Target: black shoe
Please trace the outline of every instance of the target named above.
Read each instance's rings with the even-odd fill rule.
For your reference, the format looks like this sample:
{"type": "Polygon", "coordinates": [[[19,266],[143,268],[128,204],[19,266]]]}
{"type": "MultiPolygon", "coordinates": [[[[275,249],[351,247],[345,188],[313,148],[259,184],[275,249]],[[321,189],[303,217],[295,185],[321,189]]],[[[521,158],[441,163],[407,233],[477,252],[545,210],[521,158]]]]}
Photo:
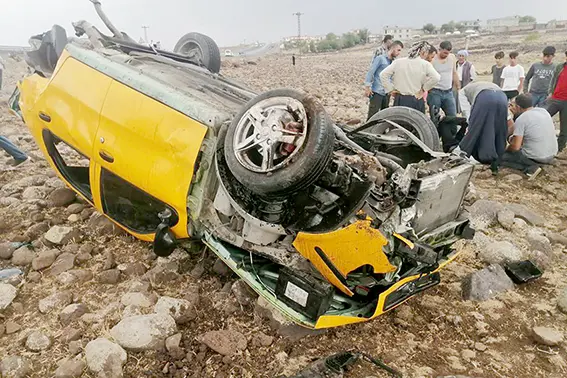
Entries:
{"type": "Polygon", "coordinates": [[[538,168],[526,172],[526,174],[528,177],[528,181],[531,181],[535,179],[543,170],[541,167],[536,167],[538,168]]]}

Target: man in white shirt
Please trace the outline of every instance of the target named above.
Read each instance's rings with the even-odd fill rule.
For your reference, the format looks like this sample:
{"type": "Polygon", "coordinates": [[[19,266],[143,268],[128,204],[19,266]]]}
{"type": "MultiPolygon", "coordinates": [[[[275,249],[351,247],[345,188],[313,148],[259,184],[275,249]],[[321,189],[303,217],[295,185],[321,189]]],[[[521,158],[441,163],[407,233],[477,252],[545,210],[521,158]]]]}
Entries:
{"type": "Polygon", "coordinates": [[[508,99],[510,100],[516,97],[522,90],[525,77],[525,72],[523,67],[517,63],[519,52],[514,51],[509,54],[509,65],[504,68],[502,72],[501,81],[501,86],[508,99]]]}
{"type": "Polygon", "coordinates": [[[432,47],[428,42],[421,42],[411,47],[407,58],[396,59],[394,62],[380,73],[380,79],[384,88],[387,93],[395,94],[394,106],[404,106],[412,108],[425,113],[425,107],[424,94],[435,86],[440,80],[440,76],[431,63],[424,59],[429,54],[432,47]]]}

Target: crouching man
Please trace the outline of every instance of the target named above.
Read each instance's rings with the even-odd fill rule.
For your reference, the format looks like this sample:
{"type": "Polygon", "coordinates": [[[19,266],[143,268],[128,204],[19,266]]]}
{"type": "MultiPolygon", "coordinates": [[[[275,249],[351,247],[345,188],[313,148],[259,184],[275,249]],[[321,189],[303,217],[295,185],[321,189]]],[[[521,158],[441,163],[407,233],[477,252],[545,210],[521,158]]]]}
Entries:
{"type": "MultiPolygon", "coordinates": [[[[459,91],[459,98],[463,115],[468,119],[468,129],[466,134],[459,143],[459,148],[480,163],[489,164],[493,173],[496,174],[499,159],[505,153],[507,136],[509,135],[508,112],[508,104],[506,96],[500,87],[490,82],[472,82],[459,91]]],[[[440,131],[441,136],[446,134],[440,131]]],[[[443,145],[450,143],[444,141],[443,145]]]]}
{"type": "Polygon", "coordinates": [[[524,94],[516,97],[515,101],[510,108],[516,117],[515,128],[509,144],[501,160],[501,166],[512,168],[524,172],[532,180],[543,171],[539,164],[550,164],[558,152],[558,147],[553,120],[547,111],[542,108],[536,108],[532,107],[533,101],[531,94],[524,94]]]}

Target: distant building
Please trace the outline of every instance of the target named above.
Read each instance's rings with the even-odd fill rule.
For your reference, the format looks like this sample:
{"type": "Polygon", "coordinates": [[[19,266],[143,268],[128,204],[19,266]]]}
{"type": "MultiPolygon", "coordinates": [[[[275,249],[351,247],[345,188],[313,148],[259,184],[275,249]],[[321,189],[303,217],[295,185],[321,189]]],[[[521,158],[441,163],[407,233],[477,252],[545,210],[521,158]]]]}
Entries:
{"type": "Polygon", "coordinates": [[[284,42],[287,43],[291,43],[300,41],[307,42],[309,42],[308,43],[312,41],[317,42],[321,41],[326,37],[322,36],[300,36],[302,37],[296,36],[292,36],[284,38],[284,42]]]}
{"type": "Polygon", "coordinates": [[[369,43],[373,44],[382,42],[383,38],[383,35],[379,34],[369,34],[368,39],[368,43],[369,43]]]}
{"type": "Polygon", "coordinates": [[[416,34],[413,29],[408,27],[390,26],[384,26],[383,31],[383,35],[387,34],[392,35],[395,40],[409,40],[416,34]]]}
{"type": "Polygon", "coordinates": [[[545,29],[551,30],[558,29],[567,29],[567,20],[551,20],[553,21],[549,21],[545,26],[545,29]]]}
{"type": "Polygon", "coordinates": [[[471,20],[461,21],[459,23],[463,25],[464,25],[465,29],[469,29],[478,30],[482,28],[483,24],[481,20],[479,19],[475,20],[471,20]]]}
{"type": "Polygon", "coordinates": [[[506,31],[510,27],[518,27],[520,24],[520,16],[509,16],[511,17],[506,17],[494,19],[487,20],[486,28],[490,31],[495,32],[499,32],[506,31]]]}

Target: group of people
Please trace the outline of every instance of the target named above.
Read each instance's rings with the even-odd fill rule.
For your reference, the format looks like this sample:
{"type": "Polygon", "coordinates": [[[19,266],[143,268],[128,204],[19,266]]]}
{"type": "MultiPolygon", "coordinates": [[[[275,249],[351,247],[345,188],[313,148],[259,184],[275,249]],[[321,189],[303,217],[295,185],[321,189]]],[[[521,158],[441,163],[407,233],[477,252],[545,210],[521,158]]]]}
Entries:
{"type": "Polygon", "coordinates": [[[451,41],[443,41],[438,49],[426,42],[420,42],[413,45],[405,58],[400,58],[404,45],[387,34],[382,45],[375,53],[365,80],[365,94],[370,100],[368,115],[369,120],[379,111],[388,107],[390,103],[390,97],[394,96],[393,105],[409,107],[425,113],[427,103],[430,116],[437,126],[446,152],[463,152],[482,164],[489,164],[495,174],[500,166],[521,170],[533,179],[541,172],[541,165],[549,164],[567,144],[567,51],[564,62],[553,64],[556,49],[550,45],[543,50],[542,61],[532,65],[527,74],[518,62],[518,52],[510,52],[508,64],[504,64],[504,51],[495,54],[496,63],[492,68],[493,82],[479,81],[474,65],[468,61],[469,53],[464,49],[453,55],[451,41]],[[556,113],[560,113],[560,134],[557,139],[552,118],[556,113]],[[439,114],[442,109],[445,118],[440,119],[439,114]]]}

